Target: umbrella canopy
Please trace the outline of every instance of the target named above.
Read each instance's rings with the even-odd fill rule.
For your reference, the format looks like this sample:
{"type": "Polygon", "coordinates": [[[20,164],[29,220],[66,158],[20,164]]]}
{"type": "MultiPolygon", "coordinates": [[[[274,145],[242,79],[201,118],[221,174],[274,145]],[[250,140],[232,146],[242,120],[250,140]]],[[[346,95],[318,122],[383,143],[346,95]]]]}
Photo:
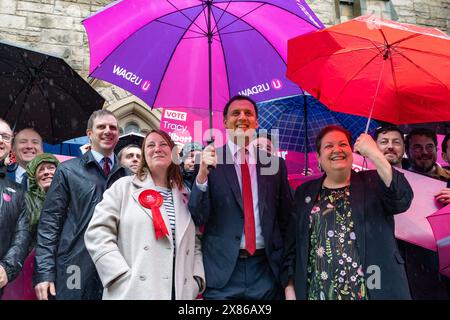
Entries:
{"type": "Polygon", "coordinates": [[[120,136],[117,144],[114,150],[115,153],[118,154],[122,148],[123,148],[128,145],[132,144],[137,145],[141,148],[143,141],[145,137],[145,135],[139,133],[133,132],[129,132],[131,133],[124,134],[120,136]]]}
{"type": "Polygon", "coordinates": [[[430,224],[437,244],[437,248],[439,259],[439,271],[444,275],[450,279],[450,205],[447,206],[437,211],[431,215],[427,217],[428,221],[430,224]]]}
{"type": "Polygon", "coordinates": [[[292,39],[288,43],[288,78],[294,81],[333,110],[367,117],[371,115],[376,119],[396,124],[442,121],[450,121],[450,37],[437,29],[420,27],[376,18],[372,16],[363,16],[335,26],[292,39]]]}
{"type": "Polygon", "coordinates": [[[100,78],[125,89],[139,97],[152,107],[186,107],[222,110],[228,99],[235,94],[250,95],[256,102],[299,93],[300,89],[286,79],[287,40],[296,35],[323,28],[322,24],[303,0],[292,1],[278,0],[265,1],[249,0],[174,0],[170,1],[138,0],[121,0],[83,21],[87,32],[90,49],[90,72],[93,77],[100,78]]]}
{"type": "MultiPolygon", "coordinates": [[[[267,130],[277,129],[279,134],[279,147],[283,150],[288,150],[300,152],[313,152],[316,150],[315,141],[317,135],[321,129],[328,125],[338,125],[343,127],[350,131],[354,142],[365,129],[367,118],[340,113],[331,111],[319,101],[311,96],[306,96],[306,111],[304,97],[300,95],[283,99],[261,103],[258,104],[258,118],[259,128],[267,130]],[[305,149],[305,135],[308,141],[305,149]],[[307,116],[305,119],[305,111],[307,116]]],[[[378,125],[375,120],[370,122],[370,130],[375,130],[378,125]]]]}
{"type": "Polygon", "coordinates": [[[58,144],[52,145],[44,142],[44,152],[61,155],[76,157],[78,157],[82,155],[81,147],[89,142],[88,136],[83,136],[64,141],[58,144]]]}
{"type": "Polygon", "coordinates": [[[0,80],[2,84],[0,88],[0,116],[12,125],[16,131],[27,127],[33,127],[38,131],[45,141],[51,144],[55,144],[65,140],[84,135],[86,131],[87,121],[92,112],[103,107],[104,99],[86,82],[61,58],[0,42],[0,80]]]}

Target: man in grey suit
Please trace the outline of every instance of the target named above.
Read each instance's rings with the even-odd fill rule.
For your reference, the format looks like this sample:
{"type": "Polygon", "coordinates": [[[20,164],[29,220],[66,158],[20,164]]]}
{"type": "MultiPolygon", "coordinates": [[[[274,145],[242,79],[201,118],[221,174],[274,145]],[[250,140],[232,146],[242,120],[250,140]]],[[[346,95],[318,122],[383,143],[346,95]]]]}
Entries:
{"type": "Polygon", "coordinates": [[[224,108],[224,124],[227,130],[228,140],[226,145],[216,150],[211,144],[203,151],[199,171],[194,184],[189,203],[190,211],[196,225],[205,225],[202,246],[207,288],[203,296],[207,299],[278,299],[282,297],[279,273],[285,233],[288,224],[292,222],[291,215],[292,199],[287,178],[287,172],[284,160],[273,156],[249,144],[258,126],[256,103],[246,96],[234,96],[224,108]],[[216,167],[209,170],[208,166],[216,167]]]}

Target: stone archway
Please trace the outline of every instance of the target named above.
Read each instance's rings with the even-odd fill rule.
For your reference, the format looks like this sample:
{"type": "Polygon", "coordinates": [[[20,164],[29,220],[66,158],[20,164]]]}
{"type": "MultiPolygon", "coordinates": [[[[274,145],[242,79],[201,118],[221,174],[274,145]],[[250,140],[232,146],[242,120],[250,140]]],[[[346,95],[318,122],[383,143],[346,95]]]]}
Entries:
{"type": "Polygon", "coordinates": [[[129,96],[114,103],[107,106],[106,109],[114,113],[118,119],[121,132],[125,131],[126,126],[132,124],[138,127],[138,132],[144,134],[153,129],[160,129],[161,110],[157,109],[152,110],[140,99],[134,96],[129,96]]]}
{"type": "Polygon", "coordinates": [[[121,133],[124,133],[127,126],[131,124],[137,127],[137,131],[140,133],[145,134],[153,129],[159,129],[160,125],[161,113],[160,109],[152,109],[142,100],[119,87],[110,84],[101,80],[90,78],[88,81],[92,87],[96,89],[106,100],[104,108],[114,113],[118,119],[121,133]]]}

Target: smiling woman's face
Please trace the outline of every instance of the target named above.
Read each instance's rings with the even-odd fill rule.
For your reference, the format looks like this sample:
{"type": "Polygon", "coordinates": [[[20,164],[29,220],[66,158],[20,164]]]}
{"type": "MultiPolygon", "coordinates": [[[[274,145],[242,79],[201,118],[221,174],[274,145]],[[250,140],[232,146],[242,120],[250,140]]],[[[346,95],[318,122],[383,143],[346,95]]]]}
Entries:
{"type": "Polygon", "coordinates": [[[337,131],[331,131],[324,136],[321,141],[320,150],[320,154],[318,154],[318,158],[320,165],[325,172],[328,173],[335,171],[347,170],[351,170],[353,160],[352,151],[350,144],[347,137],[343,132],[337,131]]]}
{"type": "Polygon", "coordinates": [[[171,155],[171,149],[168,141],[167,141],[159,134],[154,132],[154,133],[149,134],[145,142],[145,150],[144,148],[145,156],[145,160],[150,171],[152,172],[155,170],[167,170],[170,165],[172,160],[171,155]]]}
{"type": "Polygon", "coordinates": [[[37,167],[36,174],[36,180],[39,187],[46,192],[47,192],[50,186],[53,179],[54,174],[56,170],[56,165],[52,163],[47,162],[43,162],[37,167]]]}

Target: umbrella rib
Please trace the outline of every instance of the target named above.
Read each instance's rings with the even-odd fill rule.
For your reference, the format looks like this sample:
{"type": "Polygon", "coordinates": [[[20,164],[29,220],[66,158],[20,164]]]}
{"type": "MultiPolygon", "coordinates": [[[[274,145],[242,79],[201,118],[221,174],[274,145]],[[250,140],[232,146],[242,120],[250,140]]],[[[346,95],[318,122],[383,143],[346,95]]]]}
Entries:
{"type": "MultiPolygon", "coordinates": [[[[398,86],[396,77],[395,70],[393,62],[394,62],[392,58],[388,60],[390,60],[392,76],[395,89],[395,93],[399,99],[399,101],[401,101],[401,97],[402,96],[398,95],[398,86]]],[[[399,116],[398,118],[397,120],[399,120],[399,116]]],[[[394,47],[393,49],[395,50],[394,47]]],[[[400,121],[396,121],[398,122],[400,121]]]]}
{"type": "MultiPolygon", "coordinates": [[[[368,47],[366,48],[360,48],[349,50],[340,50],[337,52],[333,52],[329,54],[326,54],[314,57],[313,59],[304,65],[300,68],[292,72],[292,74],[293,76],[299,72],[300,72],[300,70],[306,67],[310,64],[314,62],[319,59],[329,57],[336,55],[346,54],[350,52],[354,52],[362,50],[369,50],[374,48],[372,47],[368,47]]],[[[382,52],[378,52],[379,55],[382,52]]]]}
{"type": "Polygon", "coordinates": [[[214,34],[217,30],[218,33],[218,25],[228,8],[231,3],[231,1],[228,1],[228,2],[226,6],[224,10],[223,8],[221,15],[220,14],[219,19],[217,19],[215,27],[213,28],[211,32],[214,34]]]}
{"type": "Polygon", "coordinates": [[[232,34],[239,33],[243,32],[254,31],[254,29],[246,29],[248,30],[243,30],[233,31],[221,33],[223,35],[232,34]]]}
{"type": "MultiPolygon", "coordinates": [[[[337,55],[350,53],[359,51],[375,49],[379,49],[378,48],[370,47],[363,47],[361,48],[345,49],[341,49],[337,51],[330,54],[331,55],[337,55]]],[[[383,52],[379,50],[377,50],[378,52],[376,53],[380,54],[383,52]]],[[[325,56],[327,56],[326,54],[325,56]]]]}
{"type": "MultiPolygon", "coordinates": [[[[205,1],[201,0],[202,4],[202,11],[204,19],[205,26],[208,26],[208,18],[206,14],[207,10],[207,5],[205,1]]],[[[206,34],[207,32],[209,30],[206,30],[206,34]]],[[[206,36],[208,36],[207,33],[206,36]]]]}
{"type": "MultiPolygon", "coordinates": [[[[194,22],[190,20],[192,23],[185,28],[185,30],[177,42],[173,47],[172,53],[171,53],[169,58],[168,58],[163,72],[161,76],[161,81],[159,81],[157,90],[156,90],[154,98],[152,103],[150,107],[153,109],[154,105],[155,102],[158,96],[160,89],[169,66],[172,59],[175,53],[176,49],[180,43],[184,38],[184,35],[187,33],[194,22]]],[[[204,10],[205,9],[201,10],[204,11],[204,10]]]]}
{"type": "MultiPolygon", "coordinates": [[[[228,65],[226,56],[221,37],[221,34],[218,28],[217,32],[217,36],[219,37],[220,48],[221,48],[224,59],[224,63],[226,72],[225,72],[227,80],[228,88],[228,97],[225,98],[228,99],[231,97],[231,93],[230,91],[231,85],[228,70],[228,65]]],[[[212,14],[212,18],[214,18],[215,20],[214,14],[212,14]]],[[[216,24],[217,26],[217,21],[216,24]]]]}
{"type": "MultiPolygon", "coordinates": [[[[43,88],[41,83],[37,83],[37,86],[38,88],[41,92],[43,96],[46,100],[49,107],[50,119],[52,119],[53,113],[51,110],[51,103],[47,96],[46,96],[43,88]]],[[[48,121],[50,122],[52,137],[53,139],[53,134],[55,133],[54,128],[53,121],[48,121]]]]}
{"type": "Polygon", "coordinates": [[[27,85],[24,85],[21,90],[20,89],[12,100],[11,98],[11,102],[8,107],[6,111],[2,116],[3,119],[6,119],[8,114],[12,108],[12,107],[19,96],[27,87],[27,85]]]}
{"type": "MultiPolygon", "coordinates": [[[[287,12],[290,14],[294,15],[304,21],[310,25],[315,27],[317,29],[323,29],[322,27],[318,26],[306,19],[302,16],[297,14],[294,12],[281,7],[278,5],[264,1],[257,1],[263,5],[270,5],[271,7],[275,7],[285,12],[287,12]]],[[[219,7],[215,6],[221,10],[219,7]]],[[[227,12],[231,14],[228,10],[227,12]]],[[[257,9],[261,7],[261,6],[257,8],[257,9]]],[[[253,2],[256,3],[256,1],[253,2]]]]}
{"type": "Polygon", "coordinates": [[[414,34],[409,36],[408,36],[402,39],[400,39],[392,43],[391,46],[393,46],[399,44],[401,42],[407,41],[407,40],[418,37],[419,36],[421,35],[419,34],[414,34]]]}
{"type": "Polygon", "coordinates": [[[330,30],[327,32],[332,33],[333,33],[348,37],[352,37],[360,39],[366,41],[370,42],[376,48],[383,47],[384,49],[384,43],[382,44],[378,42],[375,42],[370,39],[361,36],[355,35],[351,35],[337,31],[333,30],[330,30]]]}
{"type": "MultiPolygon", "coordinates": [[[[162,21],[158,19],[156,19],[155,22],[159,22],[159,23],[174,27],[180,29],[184,30],[185,28],[186,27],[177,26],[177,25],[162,21]]],[[[205,37],[205,34],[201,32],[193,30],[190,31],[193,33],[195,33],[201,35],[203,37],[205,37]]]]}
{"type": "Polygon", "coordinates": [[[389,44],[388,40],[387,40],[386,36],[383,31],[382,29],[378,29],[382,36],[383,37],[385,46],[388,46],[389,44]]]}
{"type": "MultiPolygon", "coordinates": [[[[255,28],[249,23],[245,21],[241,21],[244,23],[249,26],[265,40],[272,48],[276,53],[284,64],[286,67],[286,63],[283,58],[278,51],[273,45],[260,31],[255,28]]],[[[228,12],[228,14],[229,14],[236,17],[233,13],[228,12]]],[[[218,31],[219,35],[220,35],[219,29],[218,31]]],[[[223,28],[222,29],[223,31],[223,28]]]]}
{"type": "Polygon", "coordinates": [[[342,95],[346,88],[355,77],[363,70],[374,60],[380,55],[378,54],[373,57],[360,68],[346,83],[339,93],[336,98],[337,101],[341,95],[342,95]]]}
{"type": "MultiPolygon", "coordinates": [[[[34,82],[39,83],[35,80],[39,79],[38,74],[39,76],[43,69],[44,71],[44,66],[47,64],[50,59],[50,56],[46,56],[44,60],[39,66],[37,69],[36,75],[38,75],[34,79],[32,78],[28,84],[27,93],[26,91],[24,102],[22,106],[16,119],[16,124],[19,119],[24,109],[24,106],[28,99],[29,95],[30,92],[33,86],[32,86],[34,82]]],[[[22,58],[23,60],[23,55],[22,58]]]]}
{"type": "Polygon", "coordinates": [[[429,51],[425,50],[421,50],[412,48],[404,47],[400,45],[398,45],[391,47],[394,49],[402,49],[406,50],[411,51],[422,53],[424,53],[435,56],[444,58],[448,58],[448,55],[443,54],[429,51]]]}
{"type": "Polygon", "coordinates": [[[205,35],[200,35],[198,36],[194,36],[184,37],[183,39],[187,40],[192,39],[206,38],[205,37],[205,35]]]}
{"type": "MultiPolygon", "coordinates": [[[[171,12],[161,16],[154,20],[150,21],[142,26],[136,30],[135,31],[134,33],[138,32],[144,28],[148,25],[154,22],[158,22],[162,23],[163,22],[158,19],[171,15],[175,12],[171,12]]],[[[128,38],[124,40],[121,43],[116,46],[115,46],[114,50],[113,50],[107,54],[99,64],[103,63],[105,61],[111,56],[114,51],[125,43],[128,38]]],[[[89,74],[90,76],[97,70],[99,66],[97,66],[92,73],[89,74]]],[[[193,6],[188,9],[190,9],[199,7],[201,5],[196,5],[198,6],[193,6]]],[[[176,7],[177,11],[180,11],[176,7]]],[[[188,19],[188,20],[192,22],[192,21],[188,19]]]]}
{"type": "Polygon", "coordinates": [[[61,86],[56,82],[52,84],[54,85],[53,86],[57,87],[62,91],[67,94],[67,96],[72,98],[75,102],[76,100],[77,105],[82,113],[84,113],[84,111],[81,107],[82,103],[77,99],[78,97],[77,95],[73,95],[64,88],[66,87],[61,86]]]}
{"type": "Polygon", "coordinates": [[[426,74],[437,80],[437,82],[439,82],[450,94],[450,89],[438,78],[433,75],[416,63],[406,56],[405,55],[394,48],[393,49],[394,51],[415,66],[426,74]]]}
{"type": "MultiPolygon", "coordinates": [[[[183,15],[187,20],[191,22],[190,25],[194,24],[194,25],[206,34],[207,34],[207,31],[202,29],[199,25],[195,23],[195,20],[191,20],[185,13],[174,5],[170,0],[166,0],[170,5],[174,7],[176,11],[183,15]]],[[[204,11],[204,10],[205,9],[201,10],[204,11]]]]}
{"type": "MultiPolygon", "coordinates": [[[[22,92],[31,85],[31,79],[32,78],[28,79],[27,84],[23,86],[21,90],[20,89],[12,100],[3,116],[4,119],[6,119],[8,114],[12,108],[14,104],[14,103],[22,92]]],[[[24,59],[23,55],[20,55],[21,61],[22,59],[22,63],[25,67],[29,67],[28,66],[25,59],[24,59]]],[[[30,73],[23,72],[27,77],[29,74],[30,73]]],[[[16,122],[14,125],[15,126],[16,122]]],[[[17,120],[16,121],[17,123],[17,120]]]]}
{"type": "MultiPolygon", "coordinates": [[[[235,20],[232,21],[226,25],[221,28],[217,28],[217,33],[221,32],[224,29],[238,21],[241,21],[247,24],[249,24],[243,20],[241,19],[244,17],[255,11],[265,5],[265,3],[264,3],[246,13],[243,15],[239,17],[227,11],[229,14],[235,17],[235,20]]],[[[219,8],[219,10],[225,11],[224,10],[219,8]]]]}
{"type": "MultiPolygon", "coordinates": [[[[14,71],[18,71],[18,72],[23,74],[26,75],[27,73],[22,70],[18,69],[17,64],[17,62],[13,60],[5,58],[4,60],[2,57],[2,62],[7,65],[14,69],[14,71]],[[13,63],[8,63],[11,62],[13,63]]],[[[5,75],[3,72],[1,75],[5,75]]]]}

